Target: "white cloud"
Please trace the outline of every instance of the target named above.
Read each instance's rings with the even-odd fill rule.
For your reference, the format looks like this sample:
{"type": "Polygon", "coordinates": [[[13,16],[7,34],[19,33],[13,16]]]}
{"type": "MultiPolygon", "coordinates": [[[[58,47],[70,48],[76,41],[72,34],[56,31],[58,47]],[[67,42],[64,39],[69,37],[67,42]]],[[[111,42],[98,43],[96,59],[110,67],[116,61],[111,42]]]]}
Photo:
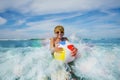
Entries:
{"type": "MultiPolygon", "coordinates": [[[[37,34],[30,33],[23,29],[19,30],[15,30],[5,29],[4,30],[0,30],[0,36],[1,34],[0,39],[25,39],[38,38],[43,38],[46,34],[47,33],[37,34]]],[[[46,37],[47,37],[47,36],[46,35],[46,37]]]]}
{"type": "Polygon", "coordinates": [[[120,1],[116,0],[105,0],[107,1],[102,0],[98,1],[99,0],[93,0],[87,1],[89,0],[78,0],[80,1],[76,0],[44,0],[38,1],[40,0],[35,0],[29,5],[28,9],[27,7],[28,12],[32,12],[34,14],[44,14],[57,13],[68,12],[79,11],[83,11],[95,9],[103,9],[108,8],[109,10],[109,7],[112,8],[120,6],[120,2],[119,4],[120,1]]]}
{"type": "Polygon", "coordinates": [[[31,22],[26,24],[30,27],[26,28],[26,30],[33,30],[31,31],[36,30],[47,31],[52,29],[54,26],[55,25],[59,24],[59,23],[52,21],[43,21],[39,22],[31,22]]]}
{"type": "Polygon", "coordinates": [[[2,36],[4,37],[1,36],[1,38],[6,37],[9,38],[13,38],[14,39],[15,38],[22,39],[37,38],[47,38],[48,36],[48,38],[53,36],[53,30],[55,26],[59,24],[60,23],[56,22],[48,20],[48,22],[46,19],[45,21],[37,22],[32,22],[26,23],[28,27],[14,30],[14,31],[8,29],[6,30],[1,30],[0,35],[4,35],[2,36]]]}
{"type": "Polygon", "coordinates": [[[16,39],[17,37],[18,39],[22,37],[25,39],[24,35],[27,35],[24,32],[20,32],[20,31],[14,31],[14,30],[10,30],[10,29],[4,29],[4,30],[0,30],[0,34],[1,36],[0,37],[1,39],[6,39],[7,38],[7,39],[16,39]],[[24,35],[23,34],[24,34],[24,35]]]}
{"type": "Polygon", "coordinates": [[[0,17],[0,25],[5,24],[7,21],[5,18],[0,17]]]}
{"type": "MultiPolygon", "coordinates": [[[[26,24],[30,27],[28,27],[21,29],[13,30],[15,31],[11,30],[7,29],[8,30],[0,30],[0,36],[1,34],[0,38],[15,39],[22,39],[37,38],[45,38],[53,36],[54,34],[53,30],[56,25],[60,24],[62,23],[51,21],[44,21],[40,22],[33,22],[26,24]]],[[[75,28],[75,25],[73,25],[63,24],[63,25],[65,29],[65,33],[68,37],[69,34],[69,36],[73,34],[76,34],[83,38],[110,38],[108,37],[115,38],[120,37],[120,29],[116,28],[114,28],[114,25],[100,25],[91,27],[91,29],[89,29],[83,26],[82,28],[75,28]]]]}
{"type": "Polygon", "coordinates": [[[11,8],[21,12],[22,13],[40,14],[44,14],[59,13],[66,12],[81,11],[91,10],[98,9],[107,9],[111,8],[120,7],[120,1],[118,0],[31,0],[33,1],[29,0],[22,0],[18,1],[14,0],[9,1],[11,0],[2,0],[0,4],[0,11],[4,11],[5,9],[9,9],[11,8]]]}
{"type": "Polygon", "coordinates": [[[29,0],[20,0],[22,1],[14,0],[0,0],[0,12],[4,11],[8,9],[14,9],[19,10],[23,8],[24,6],[25,8],[25,5],[29,4],[29,0]]]}
{"type": "MultiPolygon", "coordinates": [[[[117,15],[118,17],[118,14],[112,13],[108,11],[104,10],[106,9],[120,7],[120,1],[118,0],[19,0],[21,1],[15,0],[1,0],[0,5],[0,12],[4,11],[8,9],[15,10],[21,13],[30,14],[34,15],[33,16],[37,14],[39,15],[44,14],[53,14],[58,13],[71,12],[71,13],[71,14],[65,15],[59,16],[55,15],[47,17],[47,16],[43,18],[46,20],[43,20],[35,22],[28,22],[24,20],[18,20],[16,24],[13,25],[15,26],[20,25],[24,23],[29,27],[27,27],[19,29],[17,27],[16,31],[6,30],[1,30],[0,33],[3,37],[10,38],[22,38],[43,37],[47,37],[44,35],[53,34],[53,30],[56,25],[60,24],[64,26],[67,34],[77,33],[83,37],[93,37],[97,35],[100,37],[104,37],[110,35],[108,36],[114,37],[115,35],[119,37],[118,33],[120,32],[118,28],[118,30],[114,29],[115,27],[115,25],[106,24],[98,25],[98,23],[105,21],[110,20],[117,15]],[[109,15],[105,16],[100,16],[102,17],[96,16],[90,16],[83,20],[80,19],[70,23],[65,23],[59,22],[59,21],[67,19],[70,19],[81,15],[82,17],[82,11],[96,10],[94,9],[98,9],[103,12],[109,15]],[[72,14],[74,11],[78,11],[78,13],[74,13],[72,14]],[[92,24],[90,24],[89,26],[89,21],[92,22],[92,24]],[[38,32],[34,34],[32,32],[38,32]],[[80,28],[76,28],[76,26],[78,27],[80,28]],[[93,28],[94,29],[91,29],[89,28],[93,28]],[[88,23],[85,22],[87,22],[88,20],[88,23]],[[94,26],[93,24],[94,22],[94,26]],[[92,30],[94,31],[91,31],[92,30]]],[[[4,24],[8,21],[7,20],[1,17],[0,18],[0,24],[4,24]]],[[[30,17],[26,15],[28,19],[30,17]]],[[[30,18],[32,18],[31,15],[30,18]]],[[[118,19],[117,19],[118,21],[120,20],[118,19]]]]}
{"type": "Polygon", "coordinates": [[[120,35],[120,29],[118,28],[114,25],[107,24],[109,25],[105,24],[107,25],[95,25],[92,27],[90,28],[92,29],[86,28],[84,26],[84,28],[77,30],[77,32],[76,33],[83,38],[119,38],[120,37],[119,33],[120,35]]]}
{"type": "Polygon", "coordinates": [[[27,21],[23,20],[18,20],[15,24],[16,26],[21,25],[27,21]]]}

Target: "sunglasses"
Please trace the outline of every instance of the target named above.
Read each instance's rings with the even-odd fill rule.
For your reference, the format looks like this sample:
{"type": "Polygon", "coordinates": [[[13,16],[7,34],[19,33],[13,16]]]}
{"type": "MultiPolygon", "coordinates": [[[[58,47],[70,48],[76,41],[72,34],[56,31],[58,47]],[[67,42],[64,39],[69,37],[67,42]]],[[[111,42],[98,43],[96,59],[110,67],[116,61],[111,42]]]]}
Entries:
{"type": "Polygon", "coordinates": [[[61,31],[56,31],[58,32],[54,32],[57,34],[62,33],[63,34],[65,32],[61,31]]]}

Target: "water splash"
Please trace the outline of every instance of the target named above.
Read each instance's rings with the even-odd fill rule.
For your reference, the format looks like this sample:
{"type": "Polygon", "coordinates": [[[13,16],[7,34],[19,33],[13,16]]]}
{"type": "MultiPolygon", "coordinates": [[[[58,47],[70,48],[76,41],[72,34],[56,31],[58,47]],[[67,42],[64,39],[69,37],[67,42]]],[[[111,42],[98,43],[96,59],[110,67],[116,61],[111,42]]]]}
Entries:
{"type": "MultiPolygon", "coordinates": [[[[42,44],[45,46],[37,47],[13,47],[9,48],[1,47],[0,50],[0,80],[50,80],[48,79],[55,80],[64,80],[69,79],[70,75],[69,72],[66,71],[66,68],[63,63],[60,62],[53,59],[49,50],[48,45],[48,41],[45,40],[42,44]]],[[[74,65],[72,65],[73,70],[75,74],[79,77],[83,77],[84,79],[91,80],[118,80],[120,77],[120,54],[120,47],[119,45],[111,46],[97,45],[85,43],[80,39],[76,39],[76,37],[73,37],[72,42],[78,49],[79,51],[77,59],[74,61],[74,65]]],[[[106,44],[105,42],[104,44],[106,44]]]]}

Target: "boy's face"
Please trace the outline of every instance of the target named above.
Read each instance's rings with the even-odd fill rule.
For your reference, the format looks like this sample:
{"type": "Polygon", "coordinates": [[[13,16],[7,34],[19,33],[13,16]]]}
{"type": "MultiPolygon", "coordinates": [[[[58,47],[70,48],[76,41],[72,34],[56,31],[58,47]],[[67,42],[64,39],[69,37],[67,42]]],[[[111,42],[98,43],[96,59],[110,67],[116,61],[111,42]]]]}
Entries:
{"type": "Polygon", "coordinates": [[[64,34],[64,31],[57,30],[56,32],[55,30],[56,37],[58,38],[62,38],[64,34]]]}

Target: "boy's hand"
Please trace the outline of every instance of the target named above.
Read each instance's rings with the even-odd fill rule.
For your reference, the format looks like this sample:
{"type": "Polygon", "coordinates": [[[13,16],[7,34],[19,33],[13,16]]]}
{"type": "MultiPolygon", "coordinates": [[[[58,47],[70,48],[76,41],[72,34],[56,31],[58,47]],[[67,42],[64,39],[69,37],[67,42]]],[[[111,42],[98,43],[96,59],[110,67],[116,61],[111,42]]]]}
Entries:
{"type": "Polygon", "coordinates": [[[63,50],[63,48],[55,47],[55,51],[58,52],[63,50]]]}
{"type": "Polygon", "coordinates": [[[78,50],[79,49],[75,48],[71,51],[71,55],[74,56],[77,54],[78,50]]]}

